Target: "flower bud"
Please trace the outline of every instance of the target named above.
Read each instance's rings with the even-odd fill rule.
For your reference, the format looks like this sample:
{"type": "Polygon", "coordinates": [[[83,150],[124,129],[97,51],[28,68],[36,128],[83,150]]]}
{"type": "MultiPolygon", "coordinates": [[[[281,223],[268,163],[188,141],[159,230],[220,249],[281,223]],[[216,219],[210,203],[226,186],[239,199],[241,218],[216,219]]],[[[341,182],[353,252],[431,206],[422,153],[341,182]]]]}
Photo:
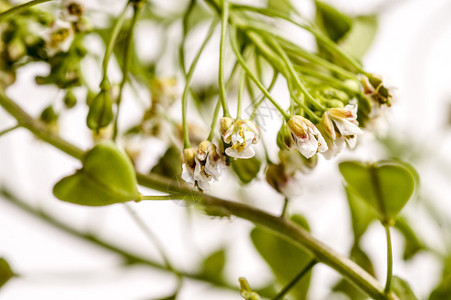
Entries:
{"type": "Polygon", "coordinates": [[[266,180],[270,186],[276,190],[277,192],[281,193],[283,192],[283,188],[287,183],[289,179],[285,173],[283,166],[280,164],[269,164],[266,170],[266,180]]]}
{"type": "Polygon", "coordinates": [[[280,150],[281,149],[290,149],[294,146],[294,142],[290,131],[287,125],[284,122],[281,127],[277,135],[277,144],[280,150]]]}
{"type": "Polygon", "coordinates": [[[234,125],[232,124],[236,121],[232,118],[228,117],[224,117],[220,119],[220,133],[222,136],[234,125]]]}
{"type": "Polygon", "coordinates": [[[361,81],[364,91],[364,93],[368,95],[378,103],[381,104],[385,104],[391,107],[391,103],[390,101],[392,97],[389,90],[384,86],[381,78],[377,76],[371,75],[366,76],[362,76],[361,81]]]}
{"type": "Polygon", "coordinates": [[[201,161],[205,160],[209,152],[211,144],[211,142],[207,140],[203,140],[198,146],[197,153],[197,158],[201,161]]]}
{"type": "Polygon", "coordinates": [[[98,131],[101,128],[108,126],[111,122],[113,118],[112,101],[110,94],[108,90],[101,90],[99,94],[95,97],[89,107],[89,110],[87,118],[87,124],[88,128],[98,131]]]}
{"type": "Polygon", "coordinates": [[[191,168],[194,168],[195,166],[195,160],[196,152],[194,148],[187,148],[183,150],[183,157],[182,159],[183,163],[184,163],[191,168]]]}
{"type": "Polygon", "coordinates": [[[70,109],[74,107],[76,105],[77,101],[77,100],[74,94],[73,94],[71,90],[68,90],[64,97],[63,101],[66,108],[70,109]]]}

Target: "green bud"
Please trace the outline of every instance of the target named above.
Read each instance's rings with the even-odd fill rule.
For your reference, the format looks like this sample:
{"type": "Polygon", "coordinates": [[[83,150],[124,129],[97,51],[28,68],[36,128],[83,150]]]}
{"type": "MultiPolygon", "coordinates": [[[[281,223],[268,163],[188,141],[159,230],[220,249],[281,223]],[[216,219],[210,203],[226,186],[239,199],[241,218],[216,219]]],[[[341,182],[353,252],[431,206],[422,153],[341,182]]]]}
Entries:
{"type": "Polygon", "coordinates": [[[72,90],[68,90],[66,94],[63,99],[65,107],[69,109],[73,108],[76,105],[77,101],[77,100],[75,96],[72,92],[72,90]]]}
{"type": "Polygon", "coordinates": [[[101,90],[99,94],[95,97],[89,107],[89,110],[87,118],[87,124],[88,128],[98,131],[101,128],[108,126],[111,122],[113,118],[112,100],[110,94],[108,90],[101,90]]]}
{"type": "Polygon", "coordinates": [[[288,181],[288,177],[286,176],[285,171],[283,165],[279,164],[269,164],[266,170],[266,180],[270,186],[280,193],[283,193],[283,187],[286,185],[288,181]]]}
{"type": "Polygon", "coordinates": [[[325,103],[328,108],[343,108],[344,106],[343,102],[339,100],[325,100],[325,103]]]}
{"type": "Polygon", "coordinates": [[[40,119],[41,121],[47,124],[51,124],[57,121],[58,120],[58,116],[51,105],[47,107],[41,112],[40,119]]]}
{"type": "Polygon", "coordinates": [[[97,94],[90,90],[88,90],[86,98],[86,103],[89,107],[93,101],[97,95],[97,94]]]}
{"type": "Polygon", "coordinates": [[[22,40],[18,38],[15,38],[9,42],[7,46],[7,50],[8,60],[13,63],[16,62],[26,54],[26,48],[22,40]]]}
{"type": "Polygon", "coordinates": [[[294,145],[294,141],[291,135],[291,133],[288,127],[285,123],[283,123],[277,135],[277,144],[280,150],[281,149],[292,149],[290,148],[294,145]]]}

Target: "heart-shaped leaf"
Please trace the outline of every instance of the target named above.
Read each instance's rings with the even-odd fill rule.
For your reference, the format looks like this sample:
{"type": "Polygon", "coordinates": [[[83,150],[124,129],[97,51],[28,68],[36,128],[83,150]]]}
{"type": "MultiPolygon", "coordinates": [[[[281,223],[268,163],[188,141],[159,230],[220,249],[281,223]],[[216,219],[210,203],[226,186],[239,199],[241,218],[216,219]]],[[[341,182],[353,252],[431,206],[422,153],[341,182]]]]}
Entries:
{"type": "MultiPolygon", "coordinates": [[[[273,271],[276,278],[283,287],[287,284],[307,266],[313,257],[308,253],[300,249],[277,235],[266,229],[255,227],[251,233],[251,238],[254,245],[257,250],[273,271]]],[[[306,299],[308,289],[310,281],[310,277],[311,271],[305,276],[291,289],[290,295],[296,299],[306,299]]],[[[292,221],[304,228],[308,230],[308,225],[305,219],[300,216],[293,216],[292,221]]]]}
{"type": "Polygon", "coordinates": [[[105,142],[97,145],[86,154],[83,163],[83,168],[79,170],[74,174],[64,178],[55,185],[53,191],[54,195],[61,200],[81,205],[94,206],[99,206],[125,202],[139,199],[137,187],[136,175],[132,164],[130,160],[114,143],[109,142],[105,142]]]}
{"type": "Polygon", "coordinates": [[[257,175],[261,167],[261,162],[256,156],[253,157],[249,159],[236,159],[231,161],[231,166],[233,171],[238,177],[243,184],[247,184],[251,182],[257,175]]]}
{"type": "Polygon", "coordinates": [[[385,224],[393,223],[397,215],[414,193],[417,179],[411,168],[406,167],[406,164],[396,161],[382,161],[372,164],[368,164],[355,161],[340,162],[339,168],[347,184],[348,188],[369,204],[377,213],[380,220],[385,224]]]}
{"type": "Polygon", "coordinates": [[[330,39],[335,42],[339,41],[342,37],[346,35],[350,30],[352,26],[352,19],[338,11],[331,6],[323,2],[319,1],[315,1],[316,9],[316,17],[315,21],[324,33],[325,32],[330,39]]]}

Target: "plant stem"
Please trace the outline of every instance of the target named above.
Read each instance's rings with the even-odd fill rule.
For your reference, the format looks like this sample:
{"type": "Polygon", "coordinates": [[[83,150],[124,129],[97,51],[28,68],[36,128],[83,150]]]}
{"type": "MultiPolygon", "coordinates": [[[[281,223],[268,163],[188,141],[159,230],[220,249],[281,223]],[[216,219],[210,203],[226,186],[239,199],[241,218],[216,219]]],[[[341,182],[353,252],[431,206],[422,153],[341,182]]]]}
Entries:
{"type": "Polygon", "coordinates": [[[392,244],[391,239],[390,226],[388,225],[384,225],[385,230],[386,234],[387,244],[387,271],[386,282],[385,286],[384,291],[385,294],[389,294],[391,289],[391,283],[393,272],[393,261],[392,244]]]}
{"type": "Polygon", "coordinates": [[[247,75],[257,86],[261,91],[271,102],[286,120],[288,121],[290,117],[284,110],[275,100],[256,77],[249,68],[244,60],[244,59],[239,51],[238,47],[236,43],[236,27],[232,25],[231,36],[231,42],[233,50],[240,64],[247,74],[247,75]]]}
{"type": "Polygon", "coordinates": [[[282,208],[282,211],[280,216],[281,218],[285,217],[285,214],[288,206],[289,200],[288,196],[287,198],[286,196],[284,199],[284,204],[282,208]]]}
{"type": "Polygon", "coordinates": [[[134,7],[132,19],[128,32],[125,43],[125,51],[123,60],[122,73],[122,80],[119,87],[119,93],[117,101],[117,109],[114,122],[113,131],[113,141],[115,141],[117,137],[118,131],[118,122],[123,92],[124,87],[128,79],[128,75],[130,58],[129,58],[133,43],[133,36],[134,30],[138,17],[140,11],[143,6],[139,4],[134,7]]]}
{"type": "Polygon", "coordinates": [[[185,54],[184,47],[188,30],[188,24],[190,15],[195,5],[196,0],[190,0],[190,2],[183,16],[182,21],[183,32],[182,35],[182,39],[179,50],[179,63],[183,74],[186,74],[185,59],[185,54]]]}
{"type": "Polygon", "coordinates": [[[186,81],[185,86],[182,97],[182,120],[183,132],[184,148],[190,148],[191,146],[189,138],[189,134],[187,118],[187,104],[191,81],[196,67],[202,53],[205,47],[208,43],[213,33],[217,23],[217,20],[214,20],[211,25],[208,32],[206,37],[199,50],[194,58],[189,70],[186,76],[186,81]]]}
{"type": "Polygon", "coordinates": [[[4,11],[5,12],[0,13],[0,21],[5,18],[6,18],[15,13],[17,13],[27,8],[43,3],[48,2],[53,0],[33,0],[13,7],[8,10],[4,11]]]}
{"type": "Polygon", "coordinates": [[[183,199],[184,197],[184,195],[180,194],[171,194],[169,195],[148,196],[142,196],[140,200],[136,202],[140,202],[141,200],[158,201],[174,200],[179,199],[183,199]]]}
{"type": "Polygon", "coordinates": [[[237,108],[237,112],[236,119],[241,119],[241,115],[242,101],[244,91],[245,81],[246,76],[244,71],[243,70],[240,74],[239,83],[238,95],[237,108]]]}
{"type": "MultiPolygon", "coordinates": [[[[145,174],[137,173],[137,178],[140,185],[153,189],[165,192],[181,193],[202,199],[201,204],[207,208],[214,210],[216,209],[249,221],[266,228],[299,247],[313,254],[318,261],[327,265],[334,269],[359,287],[371,297],[382,300],[394,300],[399,298],[392,293],[386,294],[378,281],[355,263],[346,257],[337,253],[332,249],[315,238],[307,231],[290,221],[270,214],[252,206],[234,201],[224,200],[195,190],[191,187],[176,180],[172,180],[156,174],[145,174]]],[[[49,131],[40,121],[33,119],[10,99],[0,89],[0,104],[10,115],[14,117],[21,126],[27,129],[41,139],[59,149],[67,154],[79,159],[83,158],[84,151],[75,146],[49,131]]]]}
{"type": "Polygon", "coordinates": [[[21,125],[15,125],[15,126],[5,129],[1,131],[0,132],[0,137],[1,137],[14,130],[21,127],[19,126],[21,125]]]}
{"type": "Polygon", "coordinates": [[[294,287],[298,281],[302,279],[302,277],[308,273],[318,262],[316,259],[312,259],[310,263],[296,276],[294,277],[292,281],[287,284],[287,286],[282,289],[273,299],[274,300],[278,300],[283,299],[284,296],[288,293],[290,289],[294,287]]]}
{"type": "Polygon", "coordinates": [[[112,30],[111,38],[110,39],[105,51],[104,58],[102,64],[102,81],[100,85],[101,89],[103,84],[107,81],[107,74],[108,64],[114,48],[117,38],[125,20],[126,12],[130,4],[130,1],[127,1],[127,3],[124,8],[121,14],[117,19],[112,30]]]}
{"type": "Polygon", "coordinates": [[[219,65],[219,81],[220,99],[222,103],[223,109],[223,115],[226,117],[230,117],[230,114],[228,110],[226,94],[226,90],[224,78],[224,71],[225,49],[225,43],[227,32],[228,23],[229,15],[229,4],[227,0],[223,0],[223,10],[221,16],[221,37],[220,42],[219,65]]]}

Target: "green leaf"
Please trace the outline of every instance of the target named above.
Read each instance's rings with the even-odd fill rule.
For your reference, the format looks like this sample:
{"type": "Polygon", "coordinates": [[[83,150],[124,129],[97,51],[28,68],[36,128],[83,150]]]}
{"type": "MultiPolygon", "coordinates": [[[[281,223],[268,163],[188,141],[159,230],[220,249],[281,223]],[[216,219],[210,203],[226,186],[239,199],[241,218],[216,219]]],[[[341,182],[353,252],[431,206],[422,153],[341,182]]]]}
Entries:
{"type": "Polygon", "coordinates": [[[135,172],[132,164],[129,158],[111,142],[105,142],[94,146],[85,156],[83,162],[83,168],[79,170],[73,175],[63,178],[54,186],[53,193],[58,199],[75,204],[91,206],[99,206],[125,202],[139,199],[139,194],[137,188],[137,184],[135,172]]]}
{"type": "MultiPolygon", "coordinates": [[[[306,267],[313,257],[308,253],[268,230],[256,226],[251,233],[251,239],[256,249],[272,270],[279,283],[283,286],[287,284],[306,267]]],[[[306,299],[309,285],[311,272],[304,276],[292,289],[289,294],[294,299],[306,299]]],[[[301,216],[296,215],[292,217],[293,222],[308,230],[308,226],[306,220],[301,216]]]]}
{"type": "Polygon", "coordinates": [[[407,260],[411,259],[414,255],[420,251],[425,249],[424,245],[419,239],[405,218],[401,217],[402,218],[398,218],[395,224],[395,228],[397,228],[404,238],[405,243],[403,255],[403,260],[407,260]]]}
{"type": "Polygon", "coordinates": [[[429,300],[434,300],[451,299],[451,253],[444,258],[443,263],[442,280],[432,292],[429,297],[429,300]]]}
{"type": "Polygon", "coordinates": [[[350,191],[354,192],[374,209],[377,213],[380,220],[385,224],[391,223],[395,220],[397,215],[407,202],[412,196],[415,190],[416,180],[414,174],[402,163],[395,161],[382,161],[372,164],[367,164],[355,161],[340,162],[339,168],[345,180],[350,191]]]}
{"type": "Polygon", "coordinates": [[[392,279],[392,291],[398,296],[400,300],[417,300],[417,298],[414,294],[409,285],[406,281],[396,276],[395,275],[392,279]]]}
{"type": "Polygon", "coordinates": [[[351,216],[352,227],[354,235],[354,243],[358,244],[361,237],[367,229],[368,227],[377,217],[376,213],[374,211],[358,194],[347,187],[345,187],[349,206],[350,210],[351,216]]]}
{"type": "Polygon", "coordinates": [[[98,130],[101,128],[108,126],[111,122],[113,118],[112,101],[109,91],[105,90],[101,90],[99,94],[93,99],[89,107],[89,111],[87,117],[87,127],[93,130],[98,130]]]}
{"type": "Polygon", "coordinates": [[[12,270],[8,262],[2,257],[0,257],[0,288],[6,284],[10,279],[16,276],[12,270]]]}
{"type": "Polygon", "coordinates": [[[236,159],[231,161],[232,170],[238,177],[243,184],[247,184],[251,182],[257,175],[261,167],[261,161],[257,158],[255,156],[249,159],[236,159]]]}
{"type": "Polygon", "coordinates": [[[316,17],[315,19],[316,23],[320,28],[332,41],[337,42],[343,37],[351,30],[352,24],[352,19],[338,11],[331,6],[323,2],[319,1],[315,1],[316,9],[316,17]]]}
{"type": "Polygon", "coordinates": [[[287,16],[289,16],[291,12],[295,10],[295,8],[292,4],[290,0],[268,0],[267,5],[268,9],[277,11],[277,12],[287,16]]]}
{"type": "Polygon", "coordinates": [[[182,171],[180,161],[180,149],[174,146],[170,146],[159,160],[157,164],[151,169],[151,172],[157,174],[170,178],[174,178],[179,177],[182,171]]]}
{"type": "Polygon", "coordinates": [[[376,35],[378,28],[378,19],[376,15],[364,15],[353,18],[352,22],[352,28],[339,42],[339,46],[347,53],[359,60],[361,60],[372,44],[376,35]]]}
{"type": "Polygon", "coordinates": [[[201,271],[200,273],[202,277],[211,279],[216,282],[223,282],[223,277],[222,279],[226,258],[226,254],[224,249],[220,249],[212,253],[202,262],[201,271]]]}

